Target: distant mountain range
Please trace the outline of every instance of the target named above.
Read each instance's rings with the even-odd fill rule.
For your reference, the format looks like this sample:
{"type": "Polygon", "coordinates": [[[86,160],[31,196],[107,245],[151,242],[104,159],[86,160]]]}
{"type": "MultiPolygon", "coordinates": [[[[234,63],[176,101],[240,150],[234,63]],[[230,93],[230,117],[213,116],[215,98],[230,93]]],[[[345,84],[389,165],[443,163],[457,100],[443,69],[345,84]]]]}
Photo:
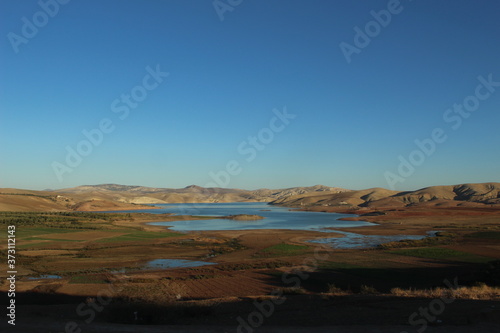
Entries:
{"type": "Polygon", "coordinates": [[[194,185],[179,189],[163,188],[155,188],[140,186],[133,186],[113,184],[103,184],[99,185],[86,185],[58,190],[44,191],[37,191],[13,189],[0,189],[0,211],[19,210],[25,211],[32,210],[82,210],[87,211],[149,208],[137,206],[145,204],[178,203],[206,203],[229,202],[269,202],[291,196],[305,194],[313,192],[320,193],[340,193],[348,190],[340,188],[319,185],[307,187],[298,187],[283,189],[266,189],[250,190],[219,188],[206,188],[194,185]]]}
{"type": "Polygon", "coordinates": [[[397,192],[381,188],[374,188],[363,190],[350,190],[341,188],[318,185],[307,187],[297,187],[282,189],[264,189],[252,190],[217,188],[206,188],[194,185],[179,189],[121,185],[116,184],[86,185],[65,189],[46,191],[36,191],[4,188],[0,190],[0,211],[45,211],[68,210],[86,211],[119,210],[149,208],[143,204],[178,203],[254,202],[269,202],[273,204],[294,207],[304,207],[326,206],[345,210],[350,208],[354,209],[365,207],[374,209],[392,207],[422,206],[427,207],[483,206],[500,204],[500,183],[483,183],[479,184],[466,184],[447,186],[433,186],[414,191],[397,192]]]}
{"type": "Polygon", "coordinates": [[[87,185],[71,188],[58,190],[57,192],[71,195],[82,194],[92,197],[94,199],[102,199],[134,204],[157,203],[206,203],[229,202],[267,202],[276,200],[291,196],[315,192],[320,192],[337,193],[349,190],[338,188],[330,187],[319,185],[308,187],[298,187],[274,190],[270,189],[246,190],[240,189],[218,188],[206,188],[194,185],[179,189],[163,188],[155,188],[139,186],[131,186],[112,184],[104,184],[100,185],[87,185]]]}

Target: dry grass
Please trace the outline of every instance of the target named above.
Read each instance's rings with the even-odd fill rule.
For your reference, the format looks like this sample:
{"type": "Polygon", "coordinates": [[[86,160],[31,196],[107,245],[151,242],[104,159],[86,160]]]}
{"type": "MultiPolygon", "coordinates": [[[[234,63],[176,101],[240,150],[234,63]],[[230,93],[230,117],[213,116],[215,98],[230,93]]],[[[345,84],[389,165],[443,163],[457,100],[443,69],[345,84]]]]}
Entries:
{"type": "Polygon", "coordinates": [[[344,290],[336,286],[335,284],[331,283],[332,284],[328,284],[328,289],[326,293],[326,294],[330,295],[341,296],[351,294],[351,292],[349,291],[344,290]]]}
{"type": "MultiPolygon", "coordinates": [[[[322,295],[331,296],[339,296],[352,295],[356,293],[349,289],[345,290],[343,289],[338,287],[334,284],[328,284],[328,287],[327,291],[322,295]]],[[[377,295],[381,293],[374,287],[369,285],[368,285],[361,285],[359,289],[359,294],[366,295],[377,295]]]]}
{"type": "Polygon", "coordinates": [[[368,295],[379,294],[379,292],[372,286],[365,285],[361,285],[360,289],[360,293],[363,294],[368,295]]]}
{"type": "Polygon", "coordinates": [[[307,292],[304,288],[300,287],[286,287],[282,288],[279,288],[278,291],[280,294],[287,295],[302,295],[307,293],[307,292]]]}
{"type": "Polygon", "coordinates": [[[62,284],[41,284],[43,285],[38,285],[32,289],[31,288],[30,292],[34,292],[52,294],[56,293],[57,290],[61,287],[62,287],[62,284]]]}
{"type": "Polygon", "coordinates": [[[173,301],[182,299],[186,293],[186,289],[185,285],[166,280],[160,280],[155,283],[139,284],[132,284],[125,287],[122,291],[120,296],[123,298],[133,302],[144,302],[150,304],[158,304],[156,305],[168,304],[173,301]]]}
{"type": "Polygon", "coordinates": [[[466,299],[477,300],[496,300],[500,299],[500,287],[492,287],[485,284],[480,284],[476,286],[467,287],[463,286],[456,289],[452,289],[439,287],[438,288],[417,290],[418,289],[409,289],[395,288],[391,289],[391,294],[403,297],[413,297],[436,298],[466,299]]]}

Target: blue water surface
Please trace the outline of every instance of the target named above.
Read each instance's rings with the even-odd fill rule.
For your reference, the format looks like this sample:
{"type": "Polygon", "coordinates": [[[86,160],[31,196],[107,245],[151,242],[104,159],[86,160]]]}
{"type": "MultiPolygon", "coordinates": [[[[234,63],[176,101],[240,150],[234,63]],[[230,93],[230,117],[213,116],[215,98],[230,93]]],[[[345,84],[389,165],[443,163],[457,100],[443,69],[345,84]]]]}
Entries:
{"type": "Polygon", "coordinates": [[[174,231],[186,232],[191,231],[243,230],[270,229],[306,230],[329,233],[328,232],[342,233],[343,237],[331,237],[319,238],[309,241],[314,243],[327,244],[332,247],[341,249],[364,248],[372,247],[389,242],[410,239],[421,239],[427,237],[423,235],[362,235],[333,229],[349,227],[376,226],[377,224],[364,221],[341,221],[340,218],[357,216],[350,214],[298,211],[287,207],[276,206],[265,203],[198,203],[194,204],[154,204],[161,209],[151,209],[125,212],[143,212],[156,214],[167,213],[178,215],[213,216],[224,216],[242,214],[258,215],[265,218],[261,220],[244,221],[225,219],[188,220],[166,222],[152,222],[151,225],[164,226],[174,231]]]}
{"type": "Polygon", "coordinates": [[[223,219],[191,220],[176,221],[174,222],[154,222],[149,224],[170,227],[171,230],[178,231],[234,230],[275,229],[304,230],[322,231],[327,232],[329,228],[338,228],[376,225],[372,223],[361,221],[339,221],[338,218],[351,217],[354,215],[344,214],[300,211],[292,210],[286,207],[273,206],[266,203],[202,203],[200,204],[160,204],[155,206],[161,207],[161,209],[144,210],[144,212],[153,213],[171,213],[179,215],[214,216],[224,216],[242,214],[258,215],[265,218],[261,220],[246,221],[223,219]]]}

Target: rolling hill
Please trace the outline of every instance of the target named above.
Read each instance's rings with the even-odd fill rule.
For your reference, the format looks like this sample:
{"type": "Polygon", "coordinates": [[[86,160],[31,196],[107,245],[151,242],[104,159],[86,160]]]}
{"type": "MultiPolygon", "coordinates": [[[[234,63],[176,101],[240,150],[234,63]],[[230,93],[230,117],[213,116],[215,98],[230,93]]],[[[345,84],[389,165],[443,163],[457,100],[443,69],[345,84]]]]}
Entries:
{"type": "Polygon", "coordinates": [[[343,208],[357,208],[364,207],[375,208],[400,207],[415,206],[438,207],[475,206],[480,207],[486,205],[493,205],[500,204],[500,183],[481,183],[479,184],[465,184],[445,186],[432,186],[413,191],[400,192],[387,190],[382,188],[372,188],[370,189],[327,194],[310,193],[291,196],[275,200],[271,204],[281,205],[295,207],[328,206],[343,208]]]}
{"type": "Polygon", "coordinates": [[[297,187],[282,189],[265,189],[251,190],[220,188],[206,188],[193,185],[179,189],[121,185],[115,184],[89,185],[50,191],[36,191],[4,188],[0,190],[0,211],[91,211],[139,209],[150,208],[147,204],[178,203],[254,202],[270,202],[271,204],[303,208],[325,206],[342,210],[366,207],[372,209],[406,207],[480,207],[500,204],[500,183],[483,183],[479,184],[465,184],[445,186],[432,186],[413,191],[393,191],[382,188],[373,188],[361,190],[349,190],[341,188],[318,185],[307,187],[297,187]]]}
{"type": "Polygon", "coordinates": [[[290,196],[311,193],[337,193],[349,190],[319,185],[307,187],[298,187],[274,190],[270,189],[260,189],[251,191],[239,189],[215,188],[205,188],[194,185],[179,189],[161,188],[155,188],[140,186],[133,186],[113,184],[104,184],[100,185],[86,185],[58,190],[42,191],[11,189],[5,188],[0,190],[0,211],[56,211],[65,210],[88,211],[121,210],[151,208],[143,204],[180,203],[205,203],[228,202],[269,202],[290,196]]]}

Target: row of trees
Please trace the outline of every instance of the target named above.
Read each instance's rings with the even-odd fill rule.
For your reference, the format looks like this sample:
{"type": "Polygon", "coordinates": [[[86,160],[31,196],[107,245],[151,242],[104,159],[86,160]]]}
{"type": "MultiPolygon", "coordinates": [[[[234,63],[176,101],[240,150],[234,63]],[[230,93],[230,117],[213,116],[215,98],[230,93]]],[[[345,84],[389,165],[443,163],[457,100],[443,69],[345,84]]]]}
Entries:
{"type": "Polygon", "coordinates": [[[60,224],[58,226],[62,227],[68,225],[72,225],[74,226],[82,224],[83,222],[112,221],[119,219],[132,219],[131,214],[125,213],[120,214],[116,213],[109,214],[107,213],[79,212],[0,212],[0,225],[41,225],[48,226],[46,225],[54,226],[54,224],[60,224]]]}

